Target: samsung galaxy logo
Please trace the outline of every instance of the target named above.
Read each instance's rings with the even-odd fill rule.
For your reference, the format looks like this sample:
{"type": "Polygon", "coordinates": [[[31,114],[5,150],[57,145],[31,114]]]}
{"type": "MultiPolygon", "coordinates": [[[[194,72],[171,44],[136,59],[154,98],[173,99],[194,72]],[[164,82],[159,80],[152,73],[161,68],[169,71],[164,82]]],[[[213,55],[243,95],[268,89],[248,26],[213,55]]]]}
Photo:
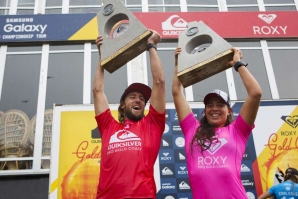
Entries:
{"type": "Polygon", "coordinates": [[[181,127],[179,126],[173,126],[173,131],[181,131],[181,127]]]}
{"type": "Polygon", "coordinates": [[[27,25],[23,23],[24,24],[18,25],[16,25],[8,24],[4,26],[4,31],[9,33],[10,32],[37,32],[44,33],[45,29],[46,31],[47,25],[27,25]]]}
{"type": "Polygon", "coordinates": [[[162,189],[175,189],[175,185],[171,185],[171,183],[162,183],[162,189]]]}
{"type": "Polygon", "coordinates": [[[243,187],[244,186],[254,186],[254,182],[250,182],[249,180],[242,180],[243,187]]]}

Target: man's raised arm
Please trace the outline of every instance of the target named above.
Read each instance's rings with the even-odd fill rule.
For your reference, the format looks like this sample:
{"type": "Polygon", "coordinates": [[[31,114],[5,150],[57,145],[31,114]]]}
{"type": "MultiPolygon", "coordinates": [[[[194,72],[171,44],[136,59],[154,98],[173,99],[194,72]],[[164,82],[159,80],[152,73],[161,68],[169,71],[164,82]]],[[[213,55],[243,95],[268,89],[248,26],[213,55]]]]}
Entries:
{"type": "Polygon", "coordinates": [[[93,92],[94,102],[95,114],[96,116],[100,114],[109,108],[108,101],[106,96],[104,92],[104,69],[101,65],[101,51],[100,46],[102,45],[103,41],[102,37],[100,36],[98,36],[96,40],[96,44],[98,48],[99,56],[99,60],[98,65],[95,72],[93,84],[93,92]]]}

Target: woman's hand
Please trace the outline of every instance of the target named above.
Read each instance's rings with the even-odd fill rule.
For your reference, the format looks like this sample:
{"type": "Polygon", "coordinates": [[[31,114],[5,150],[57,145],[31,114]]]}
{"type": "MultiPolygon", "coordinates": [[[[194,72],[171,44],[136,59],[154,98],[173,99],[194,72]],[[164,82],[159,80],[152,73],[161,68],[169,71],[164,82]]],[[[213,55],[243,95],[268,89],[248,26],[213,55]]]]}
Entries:
{"type": "Polygon", "coordinates": [[[178,66],[178,56],[181,52],[181,48],[179,47],[177,47],[174,54],[175,56],[175,67],[178,66]]]}
{"type": "Polygon", "coordinates": [[[102,36],[98,36],[95,41],[96,44],[99,52],[100,57],[101,55],[100,47],[103,43],[103,39],[102,36]]]}

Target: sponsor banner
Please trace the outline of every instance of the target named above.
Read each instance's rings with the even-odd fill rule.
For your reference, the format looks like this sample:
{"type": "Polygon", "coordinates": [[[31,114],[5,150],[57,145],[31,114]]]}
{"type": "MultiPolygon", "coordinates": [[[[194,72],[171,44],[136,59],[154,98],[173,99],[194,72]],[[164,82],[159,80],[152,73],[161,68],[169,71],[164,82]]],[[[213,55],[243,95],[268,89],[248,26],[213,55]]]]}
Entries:
{"type": "Polygon", "coordinates": [[[297,38],[298,36],[298,25],[296,21],[298,17],[298,11],[279,12],[272,12],[200,12],[167,12],[145,13],[134,13],[145,26],[151,29],[158,31],[164,39],[172,39],[177,38],[180,33],[185,30],[188,22],[197,21],[202,21],[223,38],[290,38],[288,37],[297,38]]]}
{"type": "Polygon", "coordinates": [[[255,179],[260,177],[260,182],[256,182],[256,190],[258,195],[267,190],[274,185],[282,182],[283,180],[285,170],[289,167],[298,168],[298,105],[297,107],[298,101],[294,100],[292,101],[262,102],[255,122],[256,128],[253,130],[253,134],[257,159],[253,164],[255,179]]]}
{"type": "MultiPolygon", "coordinates": [[[[50,198],[60,199],[69,197],[76,198],[81,195],[84,198],[95,198],[97,188],[101,155],[101,141],[94,116],[94,111],[81,111],[77,109],[74,111],[66,111],[57,113],[57,109],[55,106],[53,113],[53,125],[52,146],[52,150],[50,174],[50,198]]],[[[115,110],[113,114],[117,114],[115,110]]]]}
{"type": "Polygon", "coordinates": [[[98,34],[97,25],[97,17],[95,13],[91,14],[52,14],[30,15],[0,15],[0,42],[36,42],[59,41],[65,41],[88,40],[95,40],[98,34]]]}
{"type": "MultiPolygon", "coordinates": [[[[64,198],[65,194],[74,198],[81,196],[85,198],[94,198],[97,187],[99,171],[101,144],[101,140],[94,117],[94,107],[91,105],[79,105],[75,106],[60,106],[54,107],[53,118],[52,152],[50,174],[50,199],[64,198]]],[[[297,100],[291,101],[278,101],[262,102],[259,109],[255,124],[255,128],[248,140],[241,164],[241,180],[249,199],[255,198],[273,185],[283,182],[284,176],[284,172],[289,166],[298,168],[298,111],[297,100]]],[[[154,169],[154,174],[157,187],[157,198],[187,198],[191,199],[191,192],[186,162],[185,145],[186,144],[182,133],[170,133],[172,127],[177,124],[175,109],[168,104],[166,112],[169,118],[166,122],[169,130],[164,132],[161,142],[161,148],[154,169]]],[[[198,165],[202,168],[210,168],[211,163],[216,162],[217,167],[212,167],[215,169],[220,169],[225,166],[225,157],[221,157],[214,159],[212,155],[216,153],[221,148],[220,147],[208,151],[210,155],[198,159],[198,165]]],[[[191,108],[199,117],[203,109],[203,104],[200,103],[196,104],[191,104],[191,108]]],[[[235,102],[232,107],[235,115],[237,116],[244,102],[235,102]]],[[[117,105],[111,105],[110,108],[114,117],[117,118],[117,105]]],[[[221,140],[222,146],[225,144],[226,140],[221,140]]]]}
{"type": "MultiPolygon", "coordinates": [[[[295,20],[298,18],[298,11],[291,11],[289,12],[241,12],[241,14],[238,12],[165,12],[147,13],[141,12],[133,14],[149,29],[153,29],[160,33],[163,39],[177,39],[179,34],[185,30],[188,22],[197,21],[202,21],[205,23],[223,38],[298,38],[298,25],[295,20]],[[230,29],[231,23],[233,27],[230,29]]],[[[77,41],[82,41],[95,40],[98,34],[98,22],[96,13],[87,13],[85,14],[52,14],[30,15],[4,15],[0,16],[0,43],[21,42],[77,41]]]]}

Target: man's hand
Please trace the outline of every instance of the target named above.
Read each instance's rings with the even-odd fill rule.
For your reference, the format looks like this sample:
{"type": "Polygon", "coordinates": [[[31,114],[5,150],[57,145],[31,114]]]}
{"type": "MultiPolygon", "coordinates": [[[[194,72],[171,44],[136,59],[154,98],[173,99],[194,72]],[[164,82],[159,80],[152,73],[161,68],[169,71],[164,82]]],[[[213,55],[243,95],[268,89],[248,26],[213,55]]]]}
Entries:
{"type": "Polygon", "coordinates": [[[160,33],[158,33],[154,30],[149,30],[153,33],[152,34],[149,38],[148,37],[147,44],[150,43],[152,43],[156,45],[158,43],[161,41],[161,36],[158,34],[160,33]]]}
{"type": "Polygon", "coordinates": [[[242,51],[238,49],[234,48],[230,49],[234,52],[233,60],[228,62],[227,65],[229,65],[233,67],[235,64],[237,62],[241,60],[243,56],[242,55],[242,51]]]}

